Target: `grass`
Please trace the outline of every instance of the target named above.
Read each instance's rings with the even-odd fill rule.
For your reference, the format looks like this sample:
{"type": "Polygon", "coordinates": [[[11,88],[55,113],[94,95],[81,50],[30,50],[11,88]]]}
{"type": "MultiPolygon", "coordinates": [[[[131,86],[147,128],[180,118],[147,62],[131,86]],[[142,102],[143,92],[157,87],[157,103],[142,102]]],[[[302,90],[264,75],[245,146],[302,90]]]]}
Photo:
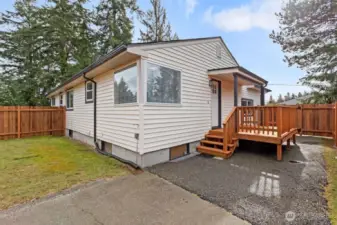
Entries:
{"type": "Polygon", "coordinates": [[[76,184],[102,178],[119,176],[127,174],[128,170],[119,161],[96,154],[91,147],[75,142],[64,137],[35,137],[33,138],[0,141],[0,209],[5,209],[15,204],[22,203],[32,199],[41,197],[51,193],[54,193],[70,187],[76,184]]]}
{"type": "Polygon", "coordinates": [[[325,146],[324,154],[324,158],[326,163],[326,167],[328,183],[327,187],[325,189],[325,196],[328,202],[329,216],[332,225],[337,225],[337,158],[336,149],[335,149],[331,147],[331,143],[329,144],[327,143],[323,146],[325,146]]]}

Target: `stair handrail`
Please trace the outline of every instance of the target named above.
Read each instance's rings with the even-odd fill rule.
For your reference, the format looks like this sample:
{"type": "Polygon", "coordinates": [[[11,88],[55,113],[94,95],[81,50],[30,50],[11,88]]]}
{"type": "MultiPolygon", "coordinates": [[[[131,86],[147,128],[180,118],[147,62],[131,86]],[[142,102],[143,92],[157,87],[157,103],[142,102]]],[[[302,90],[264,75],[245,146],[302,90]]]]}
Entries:
{"type": "MultiPolygon", "coordinates": [[[[223,123],[223,136],[224,134],[223,143],[223,151],[228,151],[227,148],[228,147],[228,143],[232,141],[233,140],[228,140],[228,124],[230,120],[231,119],[236,116],[236,111],[237,107],[234,107],[231,111],[227,116],[223,123]]],[[[238,127],[237,126],[237,121],[235,121],[235,127],[238,127]]],[[[236,129],[236,128],[234,130],[235,133],[236,129]]]]}

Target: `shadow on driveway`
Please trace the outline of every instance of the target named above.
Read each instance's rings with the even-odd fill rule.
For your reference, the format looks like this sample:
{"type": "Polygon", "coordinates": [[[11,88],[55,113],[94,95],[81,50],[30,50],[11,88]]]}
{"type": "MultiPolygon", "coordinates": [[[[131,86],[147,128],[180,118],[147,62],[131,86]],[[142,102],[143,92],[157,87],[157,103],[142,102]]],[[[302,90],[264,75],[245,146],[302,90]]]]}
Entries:
{"type": "Polygon", "coordinates": [[[171,162],[154,166],[147,170],[154,173],[187,190],[196,194],[202,198],[222,207],[233,213],[233,214],[254,224],[289,224],[285,217],[286,213],[290,211],[295,212],[295,219],[290,223],[295,224],[330,224],[326,210],[326,202],[323,196],[324,187],[326,183],[326,176],[322,154],[323,148],[320,138],[304,137],[298,137],[298,144],[291,146],[290,150],[283,149],[283,158],[282,162],[276,161],[276,145],[247,142],[240,142],[240,147],[229,160],[219,160],[212,157],[201,155],[178,162],[171,162]]]}

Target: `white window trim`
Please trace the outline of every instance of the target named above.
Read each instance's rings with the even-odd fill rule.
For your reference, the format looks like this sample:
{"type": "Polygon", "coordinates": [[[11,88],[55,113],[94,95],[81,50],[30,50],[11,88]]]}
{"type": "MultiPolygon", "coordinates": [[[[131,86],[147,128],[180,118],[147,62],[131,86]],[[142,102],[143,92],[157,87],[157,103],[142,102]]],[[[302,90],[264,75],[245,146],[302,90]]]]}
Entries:
{"type": "Polygon", "coordinates": [[[252,102],[252,106],[248,106],[251,107],[254,106],[254,100],[253,99],[245,98],[241,98],[241,105],[242,107],[242,102],[245,101],[247,102],[247,107],[248,105],[248,102],[252,102]]]}
{"type": "Polygon", "coordinates": [[[92,81],[86,81],[85,84],[85,103],[92,103],[94,99],[94,87],[95,89],[94,84],[92,81]],[[90,99],[87,98],[87,94],[88,92],[92,92],[92,98],[90,99]],[[87,85],[89,84],[92,84],[92,89],[90,90],[87,89],[87,85]]]}
{"type": "Polygon", "coordinates": [[[157,61],[146,60],[145,64],[146,64],[145,70],[144,71],[145,75],[145,79],[144,100],[146,106],[153,106],[180,107],[182,106],[182,102],[183,84],[182,86],[183,80],[182,72],[181,68],[179,68],[165,64],[156,62],[157,61]],[[168,103],[152,102],[148,102],[147,95],[147,90],[148,72],[147,68],[149,63],[158,66],[165,67],[169,69],[170,69],[181,72],[180,73],[180,102],[178,103],[168,103]]]}
{"type": "Polygon", "coordinates": [[[66,93],[66,109],[69,110],[73,110],[74,106],[74,91],[72,88],[71,90],[67,90],[66,93]],[[73,103],[72,107],[68,107],[68,93],[71,92],[73,93],[73,103]]]}
{"type": "Polygon", "coordinates": [[[51,106],[56,106],[56,98],[54,95],[51,99],[51,106]]]}
{"type": "Polygon", "coordinates": [[[63,93],[59,95],[59,105],[62,106],[64,105],[63,93]],[[61,101],[62,99],[62,103],[61,105],[61,101]]]}

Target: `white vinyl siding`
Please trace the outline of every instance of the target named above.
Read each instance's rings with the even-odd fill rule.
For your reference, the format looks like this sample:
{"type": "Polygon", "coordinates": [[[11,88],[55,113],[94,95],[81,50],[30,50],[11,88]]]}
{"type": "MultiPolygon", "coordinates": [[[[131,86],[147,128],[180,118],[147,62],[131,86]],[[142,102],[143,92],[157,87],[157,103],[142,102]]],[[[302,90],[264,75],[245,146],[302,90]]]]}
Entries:
{"type": "MultiPolygon", "coordinates": [[[[93,137],[93,104],[86,104],[85,101],[85,82],[84,82],[79,85],[75,87],[72,89],[73,93],[73,107],[72,111],[66,111],[66,128],[80,133],[89,136],[93,137]]],[[[64,97],[64,104],[67,104],[67,95],[65,92],[64,97]]]]}
{"type": "Polygon", "coordinates": [[[220,40],[215,40],[205,43],[187,45],[147,50],[148,56],[148,62],[181,71],[181,83],[182,88],[181,103],[179,106],[163,106],[149,105],[145,104],[144,109],[144,151],[148,152],[168,148],[187,143],[201,140],[206,132],[211,128],[211,95],[209,85],[209,80],[207,71],[210,69],[236,66],[236,64],[228,54],[225,48],[221,49],[222,58],[218,58],[216,54],[216,49],[220,45],[220,40]]]}
{"type": "MultiPolygon", "coordinates": [[[[98,76],[94,79],[97,83],[97,139],[120,146],[133,151],[137,151],[137,139],[135,139],[135,133],[139,133],[138,125],[139,123],[139,109],[138,105],[118,106],[114,106],[114,83],[113,70],[110,71],[98,76]]],[[[67,111],[67,128],[88,136],[93,137],[93,124],[94,120],[93,115],[93,104],[85,104],[85,84],[84,82],[73,88],[74,94],[74,104],[73,111],[67,111]]]]}
{"type": "Polygon", "coordinates": [[[106,142],[114,144],[133,151],[137,151],[137,143],[138,141],[135,137],[135,133],[139,133],[139,107],[137,103],[131,104],[123,104],[119,105],[114,104],[114,75],[113,71],[109,71],[97,77],[95,80],[97,83],[97,138],[106,142]]]}
{"type": "MultiPolygon", "coordinates": [[[[260,92],[259,90],[255,90],[255,89],[248,88],[248,86],[242,86],[241,91],[242,95],[241,96],[242,98],[251,99],[252,99],[254,103],[254,107],[255,106],[262,104],[260,102],[260,96],[261,98],[260,92]]],[[[240,101],[239,101],[241,104],[241,98],[240,101]]]]}

